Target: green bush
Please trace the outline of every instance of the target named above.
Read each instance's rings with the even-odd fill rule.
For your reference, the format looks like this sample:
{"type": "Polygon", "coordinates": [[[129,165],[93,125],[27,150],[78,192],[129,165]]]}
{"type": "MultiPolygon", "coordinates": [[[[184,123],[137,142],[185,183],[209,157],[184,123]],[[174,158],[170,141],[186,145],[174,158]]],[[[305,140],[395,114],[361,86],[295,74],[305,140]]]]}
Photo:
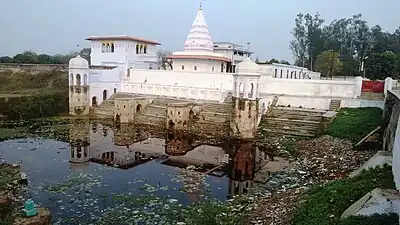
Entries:
{"type": "Polygon", "coordinates": [[[11,120],[22,119],[26,119],[57,115],[67,113],[69,105],[68,98],[68,93],[59,92],[59,93],[46,94],[28,95],[24,95],[12,97],[6,97],[0,98],[0,114],[5,115],[7,119],[13,119],[11,120]]]}
{"type": "MultiPolygon", "coordinates": [[[[293,224],[300,225],[332,225],[340,223],[340,217],[343,212],[354,203],[369,192],[376,188],[385,188],[387,189],[394,188],[393,177],[391,167],[387,166],[383,168],[378,168],[373,170],[365,171],[360,175],[356,177],[333,181],[322,186],[318,186],[313,188],[302,196],[302,203],[298,206],[293,218],[293,224]]],[[[343,223],[346,224],[353,224],[351,223],[343,223]]]]}
{"type": "Polygon", "coordinates": [[[382,123],[382,110],[378,108],[342,108],[338,113],[332,123],[328,130],[328,134],[334,137],[346,139],[349,139],[353,142],[358,142],[366,135],[382,123]]]}

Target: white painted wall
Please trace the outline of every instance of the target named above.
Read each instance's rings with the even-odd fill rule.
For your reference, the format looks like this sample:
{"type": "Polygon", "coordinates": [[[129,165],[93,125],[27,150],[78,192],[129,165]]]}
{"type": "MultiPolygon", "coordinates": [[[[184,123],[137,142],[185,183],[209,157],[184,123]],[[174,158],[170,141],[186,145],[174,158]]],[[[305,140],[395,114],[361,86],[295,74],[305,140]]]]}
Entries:
{"type": "Polygon", "coordinates": [[[159,85],[155,84],[133,83],[122,83],[122,87],[121,92],[127,92],[140,94],[153,95],[165,96],[169,97],[189,99],[200,100],[207,100],[212,101],[223,102],[227,95],[227,94],[224,90],[212,88],[192,87],[172,85],[159,85]]]}
{"type": "Polygon", "coordinates": [[[225,62],[215,60],[201,59],[173,59],[172,64],[174,72],[175,71],[199,72],[221,73],[221,64],[223,69],[222,74],[226,72],[227,63],[225,62]]]}
{"type": "MultiPolygon", "coordinates": [[[[358,91],[357,84],[358,80],[348,81],[322,80],[316,80],[294,79],[285,79],[271,78],[269,83],[261,83],[262,89],[259,91],[262,93],[285,95],[307,96],[334,97],[341,97],[354,98],[361,95],[361,85],[358,91]]],[[[268,82],[269,78],[265,78],[260,80],[263,82],[268,82]]]]}
{"type": "MultiPolygon", "coordinates": [[[[317,97],[295,96],[278,96],[278,100],[277,105],[280,106],[303,107],[301,108],[312,108],[324,110],[328,110],[331,102],[332,98],[324,97],[317,97]]],[[[384,105],[384,101],[356,99],[348,98],[333,98],[341,101],[341,107],[352,108],[376,107],[383,109],[384,105]]],[[[260,105],[262,111],[265,105],[266,109],[272,102],[274,95],[262,95],[260,101],[260,105]]]]}
{"type": "Polygon", "coordinates": [[[321,75],[319,72],[316,72],[310,71],[306,68],[290,65],[274,63],[272,64],[258,64],[261,68],[262,72],[274,78],[289,79],[320,79],[321,75]]]}
{"type": "Polygon", "coordinates": [[[124,74],[124,70],[120,68],[116,68],[112,70],[90,70],[90,104],[91,106],[93,102],[92,102],[94,95],[97,99],[97,103],[100,104],[103,100],[103,91],[106,90],[107,94],[107,100],[114,92],[114,87],[116,92],[120,92],[121,91],[120,86],[120,78],[122,78],[124,74]]]}
{"type": "Polygon", "coordinates": [[[154,68],[158,68],[158,58],[156,54],[158,48],[155,45],[147,44],[147,49],[146,54],[136,54],[136,46],[137,42],[125,40],[126,41],[103,41],[106,42],[114,43],[114,52],[102,52],[102,41],[96,40],[91,42],[91,60],[90,64],[93,65],[119,66],[125,65],[127,63],[129,67],[144,69],[154,68]]]}
{"type": "Polygon", "coordinates": [[[123,81],[126,83],[134,83],[166,85],[184,86],[191,87],[210,88],[226,90],[233,90],[233,75],[229,73],[214,73],[196,72],[176,71],[154,70],[141,70],[131,69],[129,73],[130,75],[123,81]]]}

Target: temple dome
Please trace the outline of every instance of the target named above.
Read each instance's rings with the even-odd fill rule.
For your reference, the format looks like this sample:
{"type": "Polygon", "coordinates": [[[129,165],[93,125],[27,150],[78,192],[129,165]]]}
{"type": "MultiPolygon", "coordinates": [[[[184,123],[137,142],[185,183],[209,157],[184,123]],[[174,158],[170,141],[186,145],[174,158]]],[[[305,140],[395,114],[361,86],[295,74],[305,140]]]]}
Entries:
{"type": "Polygon", "coordinates": [[[200,7],[194,20],[186,41],[185,40],[184,49],[185,51],[196,52],[213,52],[213,44],[203,12],[201,7],[200,7]]]}
{"type": "Polygon", "coordinates": [[[241,74],[260,74],[261,72],[261,67],[257,64],[254,62],[249,59],[251,58],[246,58],[246,59],[238,64],[237,63],[236,69],[236,73],[241,74]]]}
{"type": "Polygon", "coordinates": [[[79,55],[69,60],[69,68],[80,68],[84,69],[89,68],[89,64],[87,60],[83,58],[79,55]]]}

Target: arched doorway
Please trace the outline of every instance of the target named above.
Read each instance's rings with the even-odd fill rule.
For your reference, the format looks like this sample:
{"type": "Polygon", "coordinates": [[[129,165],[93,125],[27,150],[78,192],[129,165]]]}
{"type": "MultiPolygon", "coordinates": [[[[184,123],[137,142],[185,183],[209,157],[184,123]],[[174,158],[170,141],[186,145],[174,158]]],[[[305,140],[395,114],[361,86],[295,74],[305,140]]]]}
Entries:
{"type": "Polygon", "coordinates": [[[115,89],[114,87],[114,93],[118,92],[117,91],[116,87],[115,89]]]}
{"type": "Polygon", "coordinates": [[[120,124],[120,115],[118,114],[116,114],[115,118],[115,122],[116,124],[120,124]]]}
{"type": "Polygon", "coordinates": [[[168,129],[174,129],[175,125],[175,123],[171,120],[169,120],[168,125],[168,129]]]}
{"type": "Polygon", "coordinates": [[[107,98],[107,90],[104,90],[103,93],[103,100],[106,100],[107,98]]]}
{"type": "Polygon", "coordinates": [[[98,106],[97,99],[96,95],[95,97],[94,95],[92,98],[92,107],[94,107],[98,106]]]}
{"type": "Polygon", "coordinates": [[[141,113],[142,108],[141,104],[138,104],[136,108],[136,113],[139,114],[141,113]]]}
{"type": "Polygon", "coordinates": [[[81,76],[82,75],[78,74],[76,76],[76,85],[79,86],[81,85],[81,76]]]}

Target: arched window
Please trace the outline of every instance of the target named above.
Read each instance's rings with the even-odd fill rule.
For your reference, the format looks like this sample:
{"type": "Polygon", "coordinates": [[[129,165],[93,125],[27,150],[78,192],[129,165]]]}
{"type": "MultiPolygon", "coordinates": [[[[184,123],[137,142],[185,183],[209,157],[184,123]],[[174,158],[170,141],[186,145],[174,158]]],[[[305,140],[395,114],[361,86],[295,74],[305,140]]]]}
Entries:
{"type": "Polygon", "coordinates": [[[105,52],[105,48],[106,48],[104,43],[102,43],[102,52],[104,53],[105,52]]]}
{"type": "Polygon", "coordinates": [[[103,90],[103,100],[106,100],[107,98],[107,90],[103,90]]]}
{"type": "Polygon", "coordinates": [[[78,74],[76,76],[76,85],[79,86],[81,85],[81,76],[82,75],[78,74]]]}
{"type": "Polygon", "coordinates": [[[277,78],[277,69],[275,69],[274,78],[277,78]]]}
{"type": "Polygon", "coordinates": [[[293,79],[293,77],[294,71],[291,71],[290,76],[291,79],[293,79]]]}
{"type": "Polygon", "coordinates": [[[197,71],[197,66],[194,66],[194,70],[197,71]]]}
{"type": "Polygon", "coordinates": [[[223,71],[224,67],[224,63],[221,63],[221,74],[223,71]]]}
{"type": "Polygon", "coordinates": [[[144,45],[143,52],[145,55],[147,52],[147,45],[144,45]]]}
{"type": "Polygon", "coordinates": [[[248,98],[253,98],[254,92],[254,85],[252,82],[250,85],[250,92],[248,94],[248,98]]]}
{"type": "Polygon", "coordinates": [[[74,82],[73,75],[71,72],[70,77],[70,85],[74,85],[74,82]]]}
{"type": "Polygon", "coordinates": [[[114,53],[114,44],[112,42],[111,47],[111,52],[114,53]]]}
{"type": "Polygon", "coordinates": [[[110,44],[108,42],[106,45],[106,51],[107,53],[110,52],[110,44]]]}
{"type": "Polygon", "coordinates": [[[87,74],[84,74],[84,85],[88,85],[88,78],[87,74]]]}
{"type": "Polygon", "coordinates": [[[143,47],[142,43],[139,47],[139,53],[142,54],[143,52],[143,47]]]}
{"type": "Polygon", "coordinates": [[[114,93],[116,93],[117,89],[115,87],[114,89],[114,93]]]}
{"type": "Polygon", "coordinates": [[[294,76],[296,80],[297,78],[297,71],[294,71],[294,76]]]}
{"type": "Polygon", "coordinates": [[[280,78],[283,78],[283,70],[281,70],[280,73],[280,78]]]}
{"type": "Polygon", "coordinates": [[[288,80],[289,76],[289,70],[287,70],[287,74],[286,77],[288,80]]]}
{"type": "Polygon", "coordinates": [[[182,65],[181,69],[184,70],[184,65],[182,65]]]}
{"type": "Polygon", "coordinates": [[[244,97],[244,83],[240,83],[239,86],[239,97],[244,97]]]}
{"type": "Polygon", "coordinates": [[[136,54],[139,54],[139,46],[140,45],[136,44],[136,54]]]}

